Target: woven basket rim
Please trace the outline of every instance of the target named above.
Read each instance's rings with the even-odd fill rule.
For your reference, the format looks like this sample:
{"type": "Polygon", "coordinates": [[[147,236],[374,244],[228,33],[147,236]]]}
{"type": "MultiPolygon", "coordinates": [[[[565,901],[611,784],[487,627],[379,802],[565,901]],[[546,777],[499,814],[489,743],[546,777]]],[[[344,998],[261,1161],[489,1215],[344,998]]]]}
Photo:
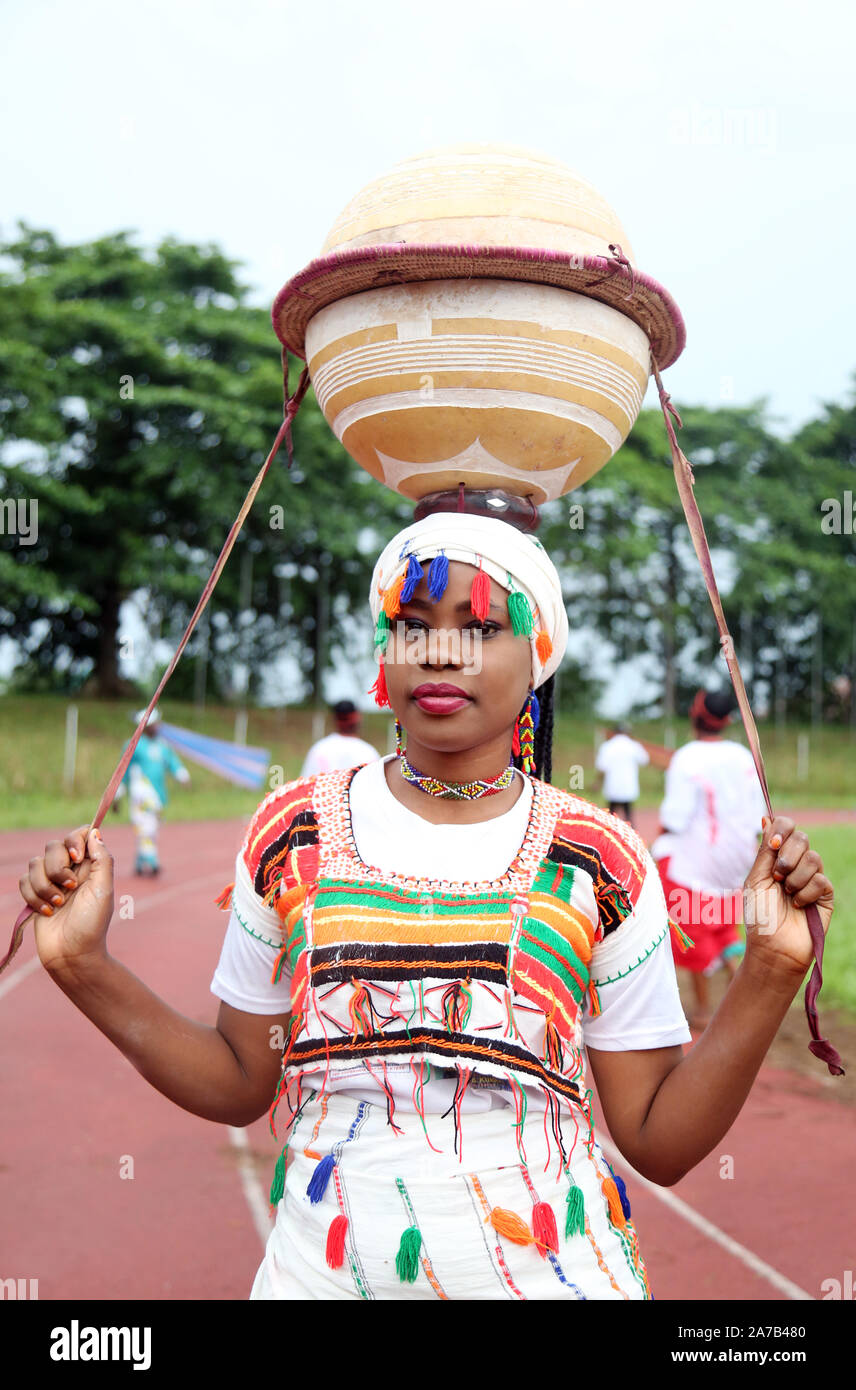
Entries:
{"type": "Polygon", "coordinates": [[[646,272],[631,270],[612,256],[582,255],[534,247],[395,242],[336,250],[315,259],[286,283],[277,295],[271,312],[274,329],[285,348],[305,360],[305,330],[311,318],[329,304],[358,293],[395,284],[463,278],[498,279],[564,288],[607,304],[635,322],[646,335],[661,371],[675,362],[685,347],[686,330],[682,314],[669,292],[646,272]],[[520,269],[521,274],[502,273],[503,262],[509,271],[520,269]]]}

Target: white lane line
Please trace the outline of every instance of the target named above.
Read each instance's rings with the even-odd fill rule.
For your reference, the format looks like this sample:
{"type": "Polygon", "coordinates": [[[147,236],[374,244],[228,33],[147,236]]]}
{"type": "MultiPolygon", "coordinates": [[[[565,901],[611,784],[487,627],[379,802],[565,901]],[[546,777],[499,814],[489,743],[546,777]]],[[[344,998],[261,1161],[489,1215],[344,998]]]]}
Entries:
{"type": "Polygon", "coordinates": [[[623,1171],[632,1176],[632,1180],[645,1188],[666,1206],[740,1261],[761,1278],[765,1280],[791,1300],[816,1301],[814,1296],[801,1288],[720,1229],[667,1189],[654,1184],[633,1170],[613,1144],[598,1134],[597,1142],[613,1161],[617,1161],[623,1171]]]}
{"type": "MultiPolygon", "coordinates": [[[[211,884],[222,886],[223,873],[213,873],[180,883],[152,894],[134,904],[134,918],[130,919],[115,916],[110,929],[115,932],[118,925],[124,922],[133,922],[137,917],[168,900],[189,890],[211,884]]],[[[38,954],[6,979],[0,979],[0,1000],[41,965],[38,954]]]]}
{"type": "Polygon", "coordinates": [[[41,962],[37,954],[11,976],[4,980],[0,980],[0,1000],[15,987],[15,985],[19,983],[33,972],[40,968],[41,962]]]}
{"type": "Polygon", "coordinates": [[[272,1228],[268,1200],[263,1188],[257,1177],[251,1156],[249,1143],[245,1129],[228,1126],[230,1140],[237,1151],[239,1175],[246,1200],[256,1229],[263,1247],[266,1247],[272,1228]]]}

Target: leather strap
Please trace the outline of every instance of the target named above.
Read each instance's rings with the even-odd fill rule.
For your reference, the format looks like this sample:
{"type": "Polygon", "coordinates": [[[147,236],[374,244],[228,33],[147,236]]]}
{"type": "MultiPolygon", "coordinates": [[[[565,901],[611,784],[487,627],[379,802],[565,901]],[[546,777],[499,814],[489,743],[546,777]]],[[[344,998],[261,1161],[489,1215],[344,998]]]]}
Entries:
{"type": "MultiPolygon", "coordinates": [[[[729,634],[715,577],[703,522],[693,491],[694,479],[691,464],[679,447],[672,419],[682,428],[682,421],[663,386],[657,364],[652,355],[651,362],[667,430],[678,492],[720,634],[722,649],[729,671],[769,816],[774,818],[758,733],[740,669],[733,640],[729,634]]],[[[808,1045],[811,1052],[826,1063],[831,1074],[844,1075],[840,1057],[835,1048],[820,1035],[816,1003],[822,984],[822,965],[824,934],[817,906],[811,903],[805,910],[814,952],[815,961],[805,993],[805,1008],[812,1040],[808,1045]]]]}
{"type": "MultiPolygon", "coordinates": [[[[294,394],[284,401],[284,417],[270,452],[251,485],[237,516],[229,532],[191,618],[174,654],[151,699],[102,796],[89,829],[99,828],[129,765],[149,717],[174,671],[191,635],[209,601],[257,494],[282,444],[286,440],[290,467],[292,461],[291,424],[309,384],[308,368],[304,368],[294,394]]],[[[0,974],[8,967],[21,945],[26,923],[34,912],[26,905],[14,924],[9,949],[0,963],[0,974]]],[[[287,355],[283,348],[283,381],[287,383],[287,355]]]]}

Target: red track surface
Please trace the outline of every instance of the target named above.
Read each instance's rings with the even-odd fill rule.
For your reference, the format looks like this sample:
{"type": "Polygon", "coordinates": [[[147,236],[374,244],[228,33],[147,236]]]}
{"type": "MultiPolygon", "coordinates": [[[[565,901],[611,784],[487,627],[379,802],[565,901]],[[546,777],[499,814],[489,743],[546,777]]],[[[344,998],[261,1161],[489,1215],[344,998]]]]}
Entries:
{"type": "MultiPolygon", "coordinates": [[[[5,1138],[0,1173],[0,1278],[39,1279],[39,1298],[246,1299],[261,1255],[261,1241],[248,1206],[239,1170],[239,1155],[229,1130],[188,1115],[155,1093],[41,971],[29,929],[25,944],[0,982],[0,1054],[3,1058],[5,1138]],[[133,1158],[134,1178],[119,1176],[124,1156],[133,1158]]],[[[855,1112],[828,1097],[819,1063],[817,1081],[764,1068],[741,1115],[722,1145],[670,1193],[806,1294],[819,1299],[822,1282],[856,1269],[850,1202],[855,1112]],[[733,1158],[733,1178],[721,1178],[723,1154],[733,1158]]],[[[166,825],[163,835],[164,872],[157,881],[133,878],[130,827],[106,825],[106,838],[118,862],[117,906],[125,893],[134,896],[134,920],[113,919],[112,951],[169,1003],[195,1020],[214,1022],[217,1005],[208,990],[226,921],[211,901],[231,876],[242,827],[236,822],[166,825]]],[[[628,1192],[655,1296],[660,1299],[785,1299],[790,1294],[628,1176],[628,1192]]],[[[17,881],[28,860],[54,833],[27,831],[0,835],[0,918],[7,936],[19,908],[17,881]]],[[[268,1186],[277,1151],[262,1119],[247,1132],[262,1187],[268,1186]]]]}

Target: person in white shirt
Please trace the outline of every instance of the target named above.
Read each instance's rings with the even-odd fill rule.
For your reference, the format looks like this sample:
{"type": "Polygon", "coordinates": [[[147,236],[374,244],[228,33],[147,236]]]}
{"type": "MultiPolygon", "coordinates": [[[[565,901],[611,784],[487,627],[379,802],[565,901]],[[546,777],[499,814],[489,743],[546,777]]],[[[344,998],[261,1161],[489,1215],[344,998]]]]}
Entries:
{"type": "Polygon", "coordinates": [[[600,777],[596,783],[596,791],[602,779],[604,795],[610,812],[633,824],[632,806],[639,796],[639,767],[649,764],[650,756],[641,742],[629,737],[625,724],[617,724],[609,730],[606,741],[599,747],[595,765],[600,777]]]}
{"type": "Polygon", "coordinates": [[[308,751],[301,772],[301,777],[309,777],[319,773],[346,769],[378,759],[380,755],[373,745],[358,737],[362,716],[352,701],[340,701],[331,708],[336,724],[336,730],[315,743],[308,751]]]}
{"type": "Polygon", "coordinates": [[[660,810],[661,832],[651,849],[657,861],[670,914],[694,942],[681,954],[675,952],[676,963],[691,971],[695,998],[695,1012],[689,1023],[696,1028],[705,1027],[710,1015],[709,977],[721,962],[733,977],[744,947],[738,927],[743,919],[742,885],[756,854],[765,805],[751,754],[742,744],[721,737],[734,707],[733,694],[697,692],[689,713],[697,736],[674,754],[667,771],[665,797],[660,810]]]}

